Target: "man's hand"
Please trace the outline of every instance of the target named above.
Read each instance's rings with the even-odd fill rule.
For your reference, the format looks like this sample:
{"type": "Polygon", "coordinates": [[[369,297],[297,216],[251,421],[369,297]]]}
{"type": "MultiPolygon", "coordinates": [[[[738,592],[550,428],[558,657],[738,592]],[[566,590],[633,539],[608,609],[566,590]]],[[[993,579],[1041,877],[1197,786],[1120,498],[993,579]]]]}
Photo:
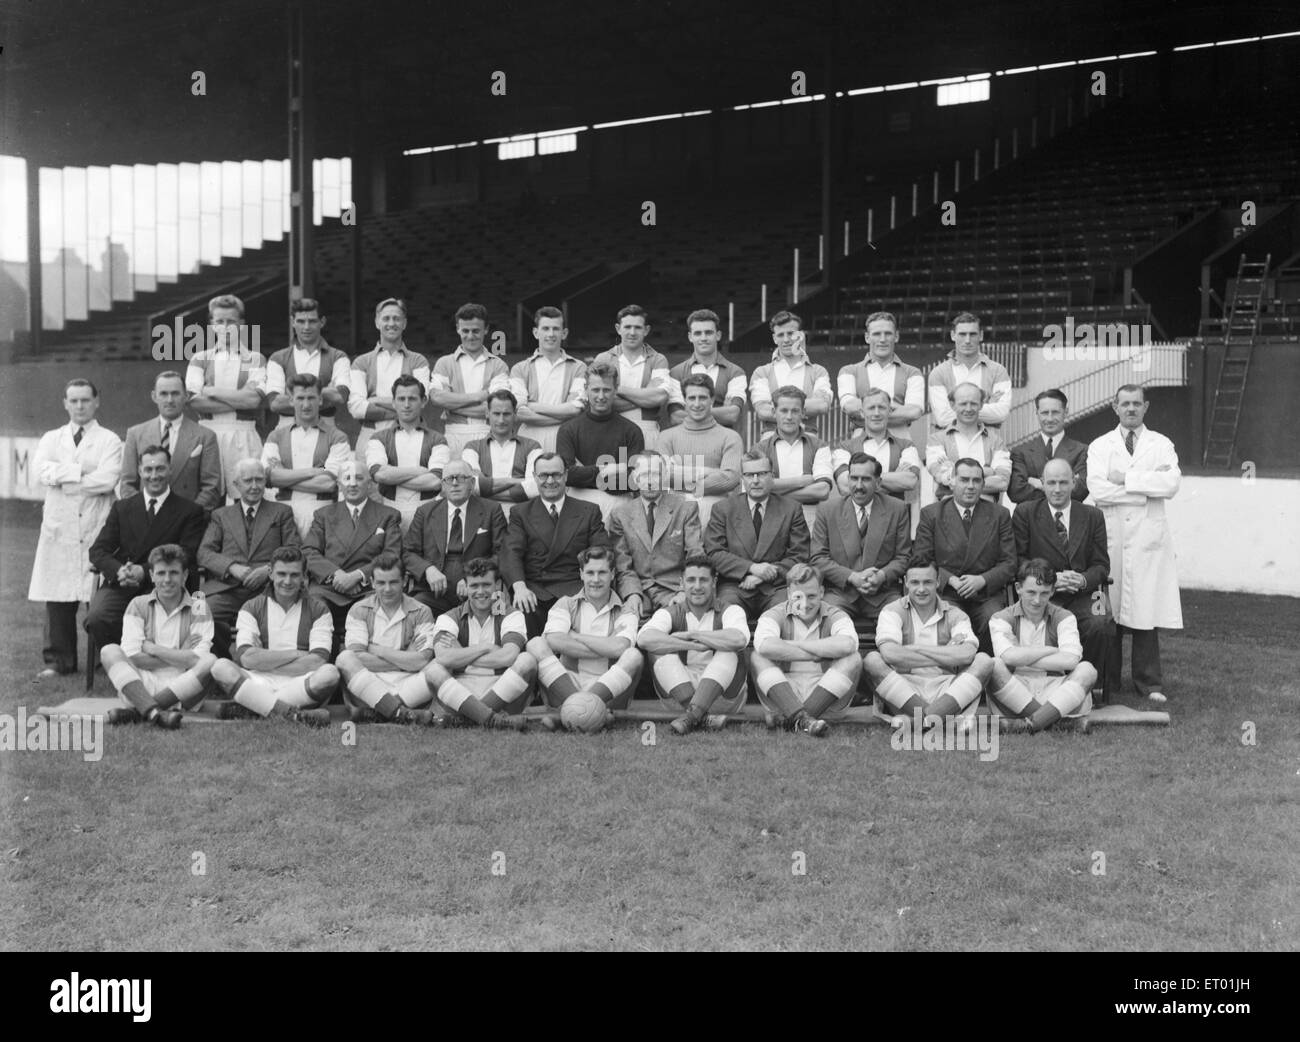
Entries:
{"type": "Polygon", "coordinates": [[[950,584],[960,597],[967,598],[974,596],[986,586],[985,580],[977,575],[963,575],[950,578],[950,584]]]}
{"type": "Polygon", "coordinates": [[[182,649],[192,651],[198,647],[202,641],[202,636],[197,633],[191,633],[187,640],[186,640],[182,649]]]}
{"type": "Polygon", "coordinates": [[[269,566],[264,565],[256,568],[246,568],[241,579],[241,585],[251,590],[260,590],[268,580],[270,572],[269,566]]]}
{"type": "Polygon", "coordinates": [[[526,613],[536,611],[538,602],[536,595],[530,590],[524,582],[514,583],[514,608],[526,613]]]}
{"type": "Polygon", "coordinates": [[[762,582],[758,575],[751,573],[743,578],[739,584],[740,589],[747,591],[753,590],[760,586],[762,582]]]}
{"type": "Polygon", "coordinates": [[[361,585],[364,580],[364,575],[358,572],[348,573],[339,568],[331,577],[331,585],[334,590],[346,596],[351,596],[361,585]]]}
{"type": "Polygon", "coordinates": [[[643,608],[644,600],[641,594],[631,594],[624,602],[624,609],[630,611],[634,611],[640,618],[643,608]]]}
{"type": "Polygon", "coordinates": [[[117,577],[119,585],[124,586],[138,586],[142,583],[145,574],[142,566],[128,563],[120,568],[117,577]]]}
{"type": "Polygon", "coordinates": [[[1082,573],[1071,570],[1057,572],[1057,592],[1074,593],[1086,586],[1086,580],[1082,573]]]}
{"type": "Polygon", "coordinates": [[[1108,479],[1111,483],[1123,486],[1125,483],[1125,476],[1126,472],[1118,469],[1112,469],[1108,475],[1108,479]]]}
{"type": "MultiPolygon", "coordinates": [[[[437,596],[441,596],[447,589],[448,581],[447,576],[434,566],[430,566],[426,570],[424,577],[432,593],[437,596]]],[[[458,588],[458,594],[463,600],[463,596],[458,588]]]]}
{"type": "Polygon", "coordinates": [[[1032,488],[1043,492],[1044,487],[1041,479],[1034,477],[1027,477],[1027,484],[1032,488]]]}
{"type": "MultiPolygon", "coordinates": [[[[456,595],[459,600],[463,602],[467,599],[467,581],[463,578],[457,582],[456,595]]],[[[502,596],[499,588],[496,592],[498,599],[502,596]]]]}

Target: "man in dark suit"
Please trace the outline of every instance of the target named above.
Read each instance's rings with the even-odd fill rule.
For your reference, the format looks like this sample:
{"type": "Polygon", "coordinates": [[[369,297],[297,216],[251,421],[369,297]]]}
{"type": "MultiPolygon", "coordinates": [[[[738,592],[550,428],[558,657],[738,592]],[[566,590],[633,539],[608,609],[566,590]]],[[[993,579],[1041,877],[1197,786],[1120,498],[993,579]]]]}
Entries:
{"type": "Polygon", "coordinates": [[[171,457],[170,487],[173,494],[197,503],[208,515],[225,501],[219,448],[216,436],[211,430],[184,416],[184,408],[187,398],[183,376],[177,372],[169,371],[158,374],[151,397],[158,411],[157,417],[129,428],[124,439],[120,497],[126,498],[139,492],[138,465],[141,450],[152,445],[159,445],[169,450],[171,457]]]}
{"type": "Polygon", "coordinates": [[[400,512],[370,498],[371,484],[368,472],[361,463],[351,461],[340,468],[338,481],[344,500],[317,509],[302,548],[311,580],[309,595],[323,600],[330,609],[334,624],[335,652],[342,639],[347,615],[352,604],[370,592],[374,559],[382,553],[401,555],[400,512]]]}
{"type": "Polygon", "coordinates": [[[899,586],[912,550],[910,511],[905,502],[883,493],[881,485],[884,471],[879,460],[860,450],[850,455],[847,471],[850,497],[834,499],[818,507],[812,534],[811,564],[821,573],[825,584],[824,602],[843,609],[858,623],[867,624],[866,632],[873,635],[881,607],[901,594],[899,586]]]}
{"type": "Polygon", "coordinates": [[[251,458],[236,464],[238,502],[214,510],[198,552],[198,563],[207,575],[202,589],[214,622],[213,652],[219,658],[229,658],[233,627],[240,608],[247,600],[266,590],[271,571],[271,554],[282,546],[300,547],[301,540],[292,510],[287,504],[265,499],[266,469],[260,460],[251,458]]]}
{"type": "Polygon", "coordinates": [[[1068,402],[1064,393],[1057,389],[1048,389],[1035,396],[1036,409],[1041,431],[1011,451],[1012,469],[1007,495],[1015,503],[1042,501],[1045,495],[1042,475],[1044,466],[1049,459],[1064,459],[1069,463],[1073,474],[1072,498],[1081,502],[1090,494],[1087,485],[1087,462],[1088,446],[1065,436],[1063,432],[1066,419],[1068,402]]]}
{"type": "MultiPolygon", "coordinates": [[[[1106,591],[1110,565],[1104,514],[1097,508],[1072,500],[1076,477],[1068,460],[1055,458],[1047,462],[1041,475],[1046,499],[1032,499],[1017,506],[1011,520],[1018,558],[1022,560],[1037,558],[1045,559],[1057,573],[1052,602],[1076,616],[1084,659],[1096,668],[1098,676],[1105,686],[1110,643],[1115,627],[1106,591]]],[[[1105,702],[1108,692],[1104,690],[1093,702],[1105,702]]]]}
{"type": "Polygon", "coordinates": [[[642,618],[649,618],[655,611],[683,598],[683,575],[685,563],[691,556],[703,553],[702,533],[697,502],[669,489],[668,460],[655,450],[638,456],[634,473],[637,498],[618,504],[609,517],[608,530],[614,549],[617,593],[629,610],[636,609],[642,618]]]}
{"type": "Polygon", "coordinates": [[[739,603],[745,609],[751,626],[764,611],[786,600],[785,576],[796,563],[809,563],[810,536],[801,505],[771,493],[774,477],[771,461],[763,449],[751,448],[741,457],[743,495],[734,495],[716,504],[709,518],[703,545],[719,576],[718,602],[721,607],[739,603]]]}
{"type": "Polygon", "coordinates": [[[506,521],[500,504],[471,495],[476,481],[469,465],[459,458],[444,465],[442,476],[442,498],[422,504],[415,512],[403,540],[403,566],[415,583],[412,595],[431,609],[435,618],[458,607],[466,598],[464,563],[477,558],[497,560],[505,544],[506,521]]]}
{"type": "Polygon", "coordinates": [[[534,474],[541,496],[513,508],[507,531],[505,551],[501,559],[503,580],[508,584],[515,609],[524,611],[530,639],[540,635],[550,608],[559,598],[577,593],[583,587],[577,555],[589,547],[610,545],[598,506],[566,496],[566,469],[563,459],[555,452],[540,454],[534,461],[534,474]]]}
{"type": "Polygon", "coordinates": [[[984,467],[977,459],[961,458],[954,464],[953,495],[921,509],[913,556],[920,561],[932,561],[937,565],[940,593],[944,600],[966,614],[985,654],[992,654],[987,622],[1005,606],[1005,589],[1015,576],[1017,560],[1010,516],[1001,506],[981,499],[984,483],[984,467]]]}
{"type": "MultiPolygon", "coordinates": [[[[167,449],[153,444],[141,450],[138,469],[142,494],[116,501],[89,552],[90,565],[103,577],[104,583],[96,593],[83,626],[100,648],[121,642],[122,618],[129,601],[152,590],[152,579],[145,566],[152,548],[165,544],[178,544],[185,550],[188,562],[195,562],[205,526],[204,510],[196,503],[173,493],[168,485],[172,462],[167,449]]],[[[197,589],[198,568],[191,568],[187,581],[191,591],[197,589]]]]}

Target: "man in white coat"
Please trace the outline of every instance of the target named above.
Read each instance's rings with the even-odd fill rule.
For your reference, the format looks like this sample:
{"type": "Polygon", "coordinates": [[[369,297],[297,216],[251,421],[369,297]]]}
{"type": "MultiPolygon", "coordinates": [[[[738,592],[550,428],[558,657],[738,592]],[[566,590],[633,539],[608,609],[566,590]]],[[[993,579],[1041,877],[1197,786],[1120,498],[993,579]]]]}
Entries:
{"type": "Polygon", "coordinates": [[[47,602],[47,628],[41,678],[78,671],[76,617],[79,603],[90,599],[93,589],[88,553],[110,511],[121,472],[123,445],[118,435],[100,426],[94,418],[100,403],[97,388],[87,379],[73,379],[65,386],[64,406],[71,422],[42,436],[31,467],[36,477],[46,488],[42,523],[29,590],[29,599],[47,602]]]}
{"type": "Polygon", "coordinates": [[[1092,442],[1088,452],[1088,488],[1105,518],[1113,585],[1112,598],[1116,628],[1109,659],[1110,690],[1119,691],[1123,633],[1132,633],[1131,671],[1137,692],[1155,702],[1165,702],[1157,629],[1182,629],[1181,605],[1171,533],[1165,514],[1165,501],[1178,493],[1181,478],[1176,451],[1170,439],[1147,428],[1143,423],[1148,406],[1141,386],[1125,385],[1118,389],[1113,407],[1120,420],[1117,428],[1092,442]]]}

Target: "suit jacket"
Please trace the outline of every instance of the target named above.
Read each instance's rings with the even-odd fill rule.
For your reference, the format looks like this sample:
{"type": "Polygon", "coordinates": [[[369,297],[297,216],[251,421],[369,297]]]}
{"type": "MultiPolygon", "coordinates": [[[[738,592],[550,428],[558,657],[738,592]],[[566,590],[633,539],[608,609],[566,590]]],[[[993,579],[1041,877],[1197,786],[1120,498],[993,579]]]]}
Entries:
{"type": "Polygon", "coordinates": [[[383,552],[401,556],[401,516],[398,510],[367,499],[363,505],[358,524],[353,526],[349,505],[343,501],[326,505],[317,510],[302,548],[313,584],[310,592],[337,605],[349,603],[357,598],[345,596],[322,584],[337,570],[351,571],[361,569],[365,576],[365,586],[369,586],[375,558],[383,552]]]}
{"type": "Polygon", "coordinates": [[[634,594],[641,594],[647,585],[656,585],[675,591],[681,591],[684,564],[688,557],[703,552],[702,533],[697,502],[678,493],[665,491],[655,503],[654,532],[647,528],[646,503],[640,497],[620,503],[611,512],[608,527],[614,545],[618,595],[624,599],[634,594]]]}
{"type": "MultiPolygon", "coordinates": [[[[1062,546],[1057,534],[1052,509],[1044,498],[1018,504],[1012,516],[1012,524],[1017,554],[1020,559],[1043,558],[1057,571],[1069,570],[1078,571],[1086,577],[1086,587],[1082,592],[1090,595],[1106,584],[1110,569],[1105,518],[1098,508],[1075,502],[1070,505],[1067,547],[1062,546]]],[[[1062,593],[1054,597],[1054,601],[1062,603],[1079,595],[1062,593]]]]}
{"type": "Polygon", "coordinates": [[[221,507],[213,512],[198,552],[199,565],[208,573],[204,585],[204,594],[214,594],[240,587],[239,581],[226,576],[233,564],[257,567],[270,564],[271,553],[283,546],[301,546],[301,540],[292,510],[287,504],[279,503],[264,498],[259,505],[251,534],[246,534],[242,503],[221,507]]]}
{"type": "Polygon", "coordinates": [[[810,537],[802,506],[782,496],[773,494],[766,500],[761,531],[756,539],[750,499],[746,494],[736,494],[714,505],[705,534],[705,549],[721,578],[738,582],[746,576],[752,563],[773,563],[781,572],[780,582],[760,584],[759,590],[768,593],[784,584],[785,573],[797,563],[808,563],[810,555],[810,537]]]}
{"type": "MultiPolygon", "coordinates": [[[[1012,470],[1007,495],[1015,504],[1045,499],[1044,491],[1029,486],[1028,478],[1032,477],[1041,479],[1043,470],[1048,460],[1042,434],[1037,432],[1030,439],[1011,450],[1012,470]]],[[[1086,499],[1089,493],[1087,485],[1087,461],[1088,447],[1084,444],[1063,436],[1055,449],[1052,458],[1068,460],[1076,478],[1071,498],[1080,502],[1086,499]]]]}
{"type": "MultiPolygon", "coordinates": [[[[223,477],[218,443],[215,432],[183,416],[174,440],[176,450],[172,453],[170,486],[173,493],[195,502],[209,514],[224,502],[223,477]]],[[[126,498],[139,492],[138,462],[141,451],[149,446],[159,444],[161,419],[156,417],[129,428],[124,439],[122,466],[121,497],[126,498]]]]}
{"type": "Polygon", "coordinates": [[[450,590],[454,594],[456,585],[464,575],[463,564],[478,557],[498,558],[505,546],[506,522],[500,504],[471,495],[462,507],[463,553],[449,563],[447,559],[448,518],[451,507],[445,498],[426,503],[418,508],[403,539],[403,560],[405,571],[414,578],[416,589],[428,591],[429,587],[423,575],[431,565],[447,575],[450,590]]]}
{"type": "Polygon", "coordinates": [[[912,548],[910,509],[907,504],[886,494],[877,493],[872,500],[869,524],[865,543],[859,532],[856,506],[851,498],[835,499],[818,505],[812,536],[811,564],[819,570],[827,587],[857,593],[848,586],[848,576],[852,572],[874,567],[883,573],[880,587],[875,594],[862,598],[876,608],[898,597],[898,584],[905,572],[912,548]]]}
{"type": "Polygon", "coordinates": [[[983,600],[996,594],[1014,579],[1017,565],[1016,550],[1010,517],[1006,510],[981,498],[975,505],[970,534],[966,533],[955,498],[948,498],[922,508],[915,539],[914,556],[924,560],[933,560],[938,565],[940,596],[951,601],[955,599],[947,584],[952,577],[967,574],[979,574],[985,581],[986,587],[976,599],[983,600]]]}
{"type": "Polygon", "coordinates": [[[192,501],[179,496],[173,490],[162,504],[151,523],[147,515],[146,497],[142,495],[116,501],[89,552],[90,563],[110,586],[117,586],[117,572],[127,563],[142,565],[146,575],[138,591],[144,594],[153,588],[147,560],[151,550],[158,546],[171,543],[182,545],[188,557],[188,590],[198,589],[198,570],[197,553],[206,528],[204,510],[192,501]]]}
{"type": "Polygon", "coordinates": [[[525,582],[530,590],[547,598],[572,595],[582,588],[576,554],[591,546],[609,546],[609,541],[600,510],[595,504],[567,495],[557,523],[552,521],[547,504],[539,497],[513,508],[510,516],[504,553],[501,560],[503,578],[509,587],[520,581],[525,582]]]}

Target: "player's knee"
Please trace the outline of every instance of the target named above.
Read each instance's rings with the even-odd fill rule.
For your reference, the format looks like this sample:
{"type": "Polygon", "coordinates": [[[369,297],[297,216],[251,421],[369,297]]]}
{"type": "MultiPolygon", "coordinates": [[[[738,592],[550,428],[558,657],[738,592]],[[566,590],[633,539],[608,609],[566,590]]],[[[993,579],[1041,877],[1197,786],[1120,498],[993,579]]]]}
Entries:
{"type": "Polygon", "coordinates": [[[538,636],[529,640],[526,646],[526,651],[539,661],[551,656],[553,654],[549,645],[543,636],[538,636]]]}
{"type": "Polygon", "coordinates": [[[359,658],[356,653],[349,650],[343,650],[336,658],[336,665],[343,677],[349,679],[363,668],[359,658]]]}
{"type": "Polygon", "coordinates": [[[774,668],[774,663],[761,654],[753,650],[750,654],[750,668],[752,673],[756,676],[764,670],[774,668]]]}
{"type": "Polygon", "coordinates": [[[990,676],[994,684],[998,687],[1004,687],[1010,680],[1012,675],[1010,670],[1002,660],[993,658],[990,669],[990,676]]]}
{"type": "Polygon", "coordinates": [[[1082,661],[1071,674],[1071,678],[1087,691],[1097,684],[1098,674],[1096,669],[1090,662],[1082,661]]]}
{"type": "Polygon", "coordinates": [[[856,680],[860,674],[864,662],[855,652],[834,661],[831,668],[846,675],[851,679],[856,680]]]}
{"type": "Polygon", "coordinates": [[[623,652],[618,661],[619,666],[626,671],[630,672],[641,669],[644,659],[642,652],[633,647],[623,652]]]}
{"type": "Polygon", "coordinates": [[[193,670],[196,676],[200,678],[205,678],[211,675],[214,668],[218,660],[215,655],[208,653],[202,653],[197,656],[197,660],[193,670]]]}
{"type": "Polygon", "coordinates": [[[530,651],[523,651],[518,654],[511,666],[514,671],[525,677],[530,677],[535,674],[538,665],[536,657],[530,651]]]}
{"type": "Polygon", "coordinates": [[[336,666],[327,664],[317,668],[311,675],[307,686],[310,693],[321,700],[336,690],[341,681],[340,673],[336,666]]]}
{"type": "Polygon", "coordinates": [[[213,665],[211,671],[212,678],[220,685],[225,688],[230,688],[239,682],[242,677],[242,671],[230,659],[219,659],[213,665]]]}
{"type": "Polygon", "coordinates": [[[428,664],[421,673],[427,685],[435,689],[450,678],[450,675],[444,666],[435,661],[428,664]]]}
{"type": "Polygon", "coordinates": [[[127,661],[127,657],[119,644],[110,644],[103,647],[100,652],[100,660],[106,671],[116,664],[127,661]]]}
{"type": "Polygon", "coordinates": [[[986,681],[991,674],[993,667],[994,660],[988,655],[983,652],[977,652],[969,668],[970,672],[982,681],[986,681]]]}
{"type": "Polygon", "coordinates": [[[879,681],[891,672],[891,668],[878,651],[872,651],[863,656],[862,663],[868,675],[874,680],[879,681]]]}

